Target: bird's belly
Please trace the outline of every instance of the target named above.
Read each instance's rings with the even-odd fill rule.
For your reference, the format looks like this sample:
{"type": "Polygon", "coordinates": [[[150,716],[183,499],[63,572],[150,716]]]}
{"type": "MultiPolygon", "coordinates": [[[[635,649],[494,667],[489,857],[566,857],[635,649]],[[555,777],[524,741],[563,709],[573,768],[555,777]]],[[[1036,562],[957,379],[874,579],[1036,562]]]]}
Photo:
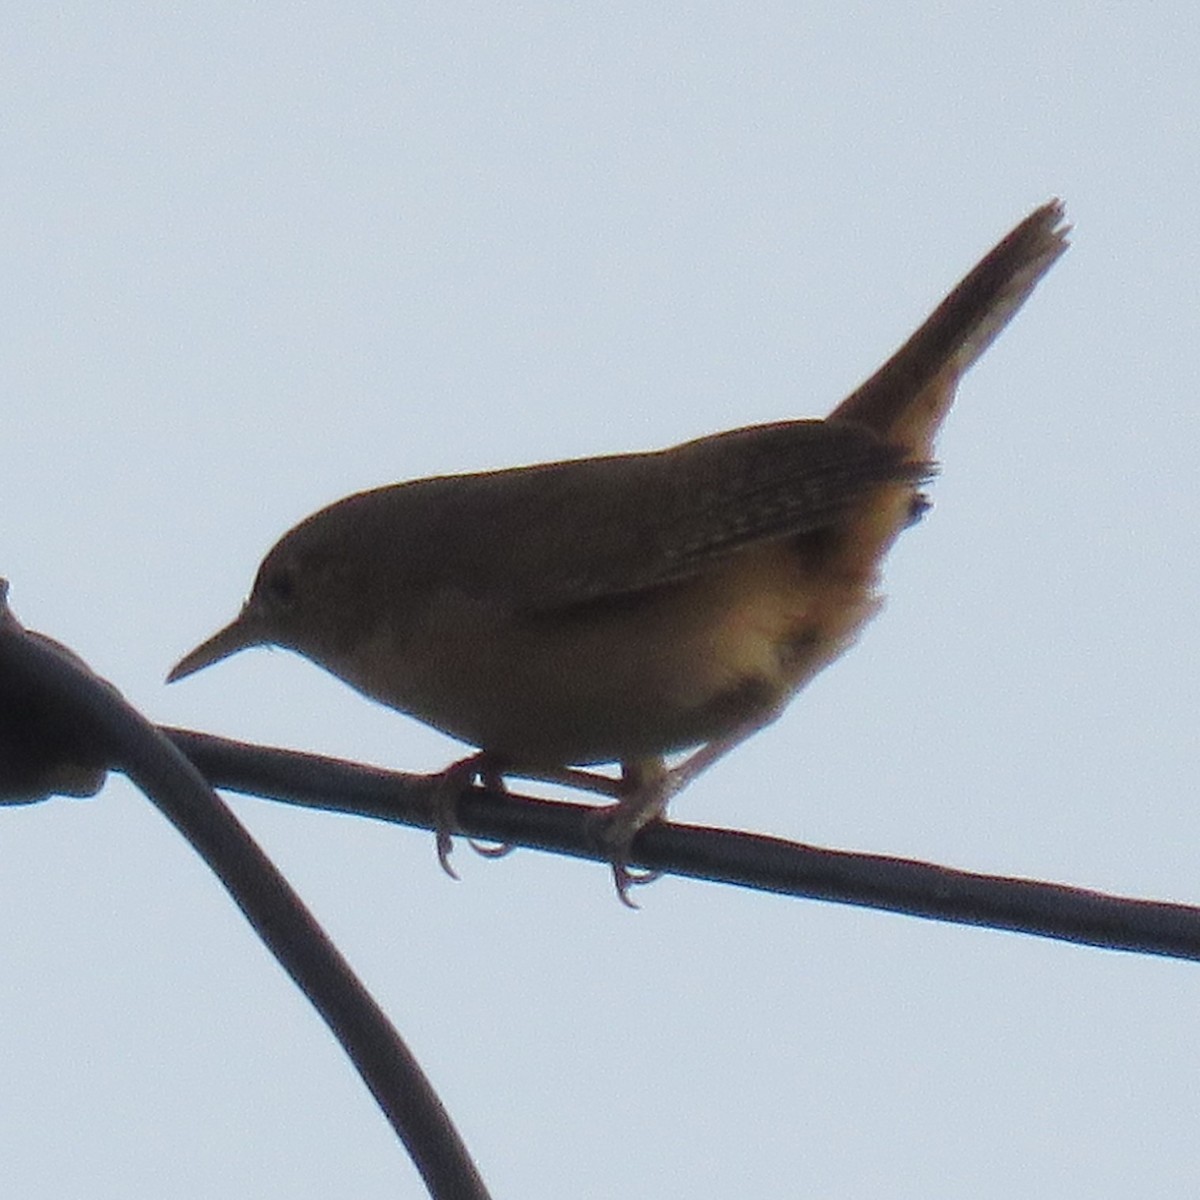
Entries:
{"type": "Polygon", "coordinates": [[[704,575],[648,593],[537,616],[503,614],[460,597],[441,597],[429,610],[437,616],[401,631],[380,630],[376,654],[356,655],[356,664],[324,663],[367,694],[464,741],[527,766],[585,765],[657,756],[704,743],[751,722],[771,720],[797,689],[843,650],[877,605],[870,586],[809,576],[790,545],[774,543],[737,554],[704,575]]]}

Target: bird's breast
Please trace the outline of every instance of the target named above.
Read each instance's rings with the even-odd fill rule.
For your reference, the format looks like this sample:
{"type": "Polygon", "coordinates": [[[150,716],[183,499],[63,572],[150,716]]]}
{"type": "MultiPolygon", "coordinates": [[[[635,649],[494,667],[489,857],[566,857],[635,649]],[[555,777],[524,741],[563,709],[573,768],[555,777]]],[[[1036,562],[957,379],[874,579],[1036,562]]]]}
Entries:
{"type": "Polygon", "coordinates": [[[453,590],[431,591],[400,629],[383,622],[348,655],[318,661],[365,693],[467,742],[528,766],[556,766],[633,760],[681,750],[723,735],[751,720],[768,719],[817,671],[840,652],[874,610],[873,576],[844,578],[794,540],[748,547],[694,577],[642,593],[534,615],[453,590]]]}

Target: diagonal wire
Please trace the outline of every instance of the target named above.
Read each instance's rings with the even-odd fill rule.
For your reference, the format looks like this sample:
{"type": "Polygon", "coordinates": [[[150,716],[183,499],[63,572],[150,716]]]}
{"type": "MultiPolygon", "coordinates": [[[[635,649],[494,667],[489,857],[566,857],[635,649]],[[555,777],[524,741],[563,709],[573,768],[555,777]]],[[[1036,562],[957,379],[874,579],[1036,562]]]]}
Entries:
{"type": "Polygon", "coordinates": [[[291,887],[182,753],[79,659],[49,639],[22,629],[5,605],[6,585],[0,580],[0,694],[7,700],[0,718],[0,801],[32,801],[38,780],[54,791],[63,777],[78,784],[75,795],[101,783],[106,766],[124,772],[172,822],[216,874],[260,937],[329,1025],[407,1148],[435,1200],[487,1200],[487,1191],[465,1147],[427,1078],[400,1036],[291,887]]]}

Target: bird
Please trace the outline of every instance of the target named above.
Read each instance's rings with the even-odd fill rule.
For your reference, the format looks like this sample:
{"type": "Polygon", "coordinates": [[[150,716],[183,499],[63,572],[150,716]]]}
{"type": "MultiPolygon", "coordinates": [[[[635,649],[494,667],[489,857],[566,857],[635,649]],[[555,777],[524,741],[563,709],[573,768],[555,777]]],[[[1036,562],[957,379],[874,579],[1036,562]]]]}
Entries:
{"type": "Polygon", "coordinates": [[[633,839],[698,774],[775,718],[813,677],[845,651],[881,606],[879,570],[887,550],[928,504],[921,489],[934,474],[933,443],[963,375],[998,335],[1069,244],[1063,206],[1056,198],[1035,209],[985,255],[891,358],[826,416],[739,427],[662,449],[420,479],[358,492],[323,508],[284,534],[265,557],[237,618],[182,658],[167,676],[173,682],[247,647],[268,644],[295,650],[372,699],[412,716],[478,750],[446,770],[446,780],[502,785],[506,776],[554,779],[608,793],[616,801],[598,810],[595,835],[609,856],[621,900],[649,876],[629,867],[633,839]],[[619,767],[618,777],[585,769],[608,764],[619,767]]]}

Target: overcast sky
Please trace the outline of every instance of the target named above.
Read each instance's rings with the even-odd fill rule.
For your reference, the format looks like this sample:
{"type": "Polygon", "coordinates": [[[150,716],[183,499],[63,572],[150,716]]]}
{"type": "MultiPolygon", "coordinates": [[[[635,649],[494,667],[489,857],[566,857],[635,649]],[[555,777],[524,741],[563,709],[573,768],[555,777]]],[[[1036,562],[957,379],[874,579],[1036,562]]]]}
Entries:
{"type": "MultiPolygon", "coordinates": [[[[360,697],[297,656],[256,650],[168,688],[166,669],[237,610],[263,553],[293,522],[345,493],[407,477],[657,446],[743,424],[824,413],[881,362],[999,235],[1051,194],[1066,199],[1075,244],[966,382],[941,439],[933,509],[890,557],[887,608],[856,647],[763,732],[676,801],[679,818],[1149,897],[1200,902],[1197,595],[1200,512],[1200,12],[1194,4],[759,4],[35,4],[13,0],[0,47],[1,410],[0,561],[19,618],[71,645],[152,719],[417,771],[444,766],[462,747],[360,697]]],[[[1200,1176],[1200,967],[675,880],[640,891],[641,913],[621,908],[602,867],[523,851],[493,863],[458,848],[459,884],[441,874],[428,834],[235,798],[234,808],[296,886],[413,1046],[499,1198],[1184,1196],[1200,1176]]],[[[20,1198],[419,1196],[417,1175],[334,1041],[188,847],[140,795],[117,778],[96,798],[0,811],[0,1191],[20,1198]]]]}

